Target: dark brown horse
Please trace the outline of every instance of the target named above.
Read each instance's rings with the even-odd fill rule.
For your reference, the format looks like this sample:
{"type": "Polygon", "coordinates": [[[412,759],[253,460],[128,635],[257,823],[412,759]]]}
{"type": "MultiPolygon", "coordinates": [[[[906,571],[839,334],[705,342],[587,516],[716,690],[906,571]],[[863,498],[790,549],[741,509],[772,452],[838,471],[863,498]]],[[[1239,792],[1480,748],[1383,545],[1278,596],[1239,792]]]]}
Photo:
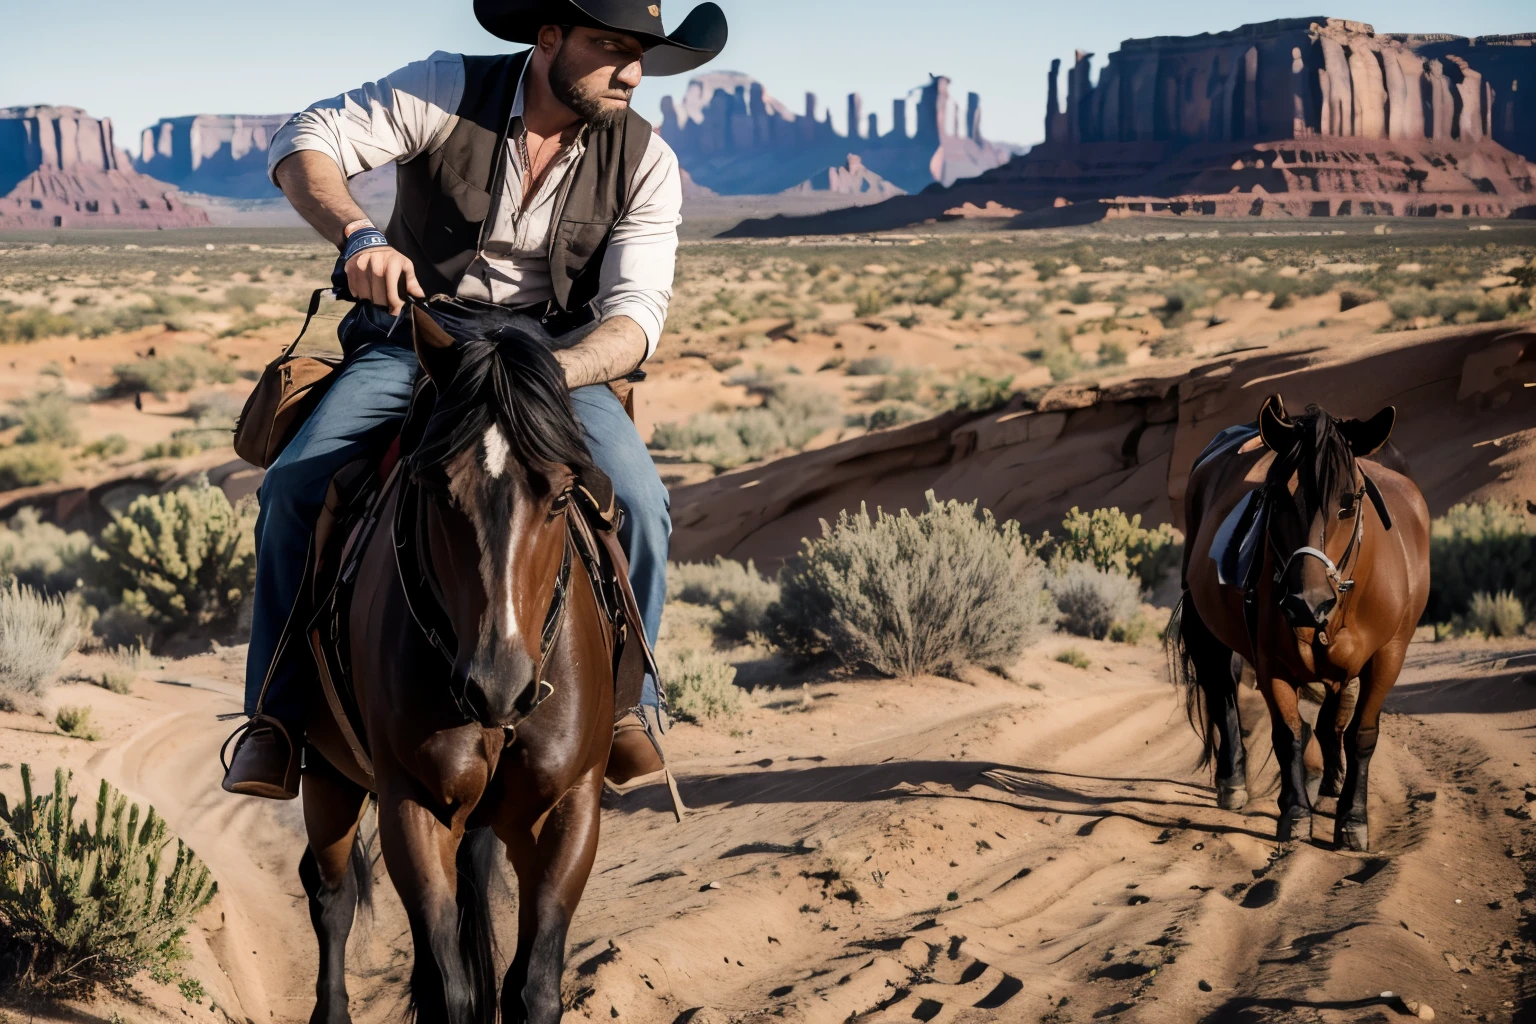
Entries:
{"type": "Polygon", "coordinates": [[[349,1022],[343,955],[358,898],[358,875],[348,867],[369,789],[377,792],[379,837],[386,866],[409,916],[415,948],[410,1000],[419,1020],[433,1024],[493,1022],[498,1014],[487,887],[498,837],[518,877],[518,944],[499,996],[503,1021],[548,1024],[559,1020],[566,933],[593,864],[598,839],[600,794],[613,731],[612,636],[587,572],[571,569],[567,522],[573,485],[592,465],[559,368],[543,344],[514,330],[454,343],[420,309],[414,312],[418,355],[439,394],[418,446],[399,471],[407,497],[396,487],[363,554],[349,622],[356,691],[371,764],[360,763],[332,717],[315,714],[302,790],[309,845],[301,870],[322,955],[313,1022],[349,1022]],[[395,547],[407,545],[396,511],[412,502],[426,590],[413,589],[395,547]],[[459,642],[452,664],[417,624],[425,591],[459,642]],[[553,596],[568,577],[563,605],[553,596]]]}
{"type": "Polygon", "coordinates": [[[1175,679],[1185,688],[1190,718],[1205,742],[1202,766],[1213,762],[1220,805],[1235,810],[1247,803],[1246,764],[1237,705],[1237,655],[1253,666],[1270,715],[1273,746],[1280,772],[1278,839],[1309,838],[1312,806],[1303,762],[1311,731],[1298,712],[1298,689],[1320,681],[1328,692],[1317,720],[1323,762],[1320,794],[1337,797],[1334,843],[1356,850],[1368,849],[1367,811],[1369,770],[1384,700],[1396,681],[1429,593],[1429,514],[1421,493],[1408,476],[1383,464],[1398,460],[1391,450],[1372,460],[1387,444],[1396,415],[1389,407],[1367,421],[1340,420],[1313,406],[1293,421],[1277,396],[1271,396],[1260,411],[1257,434],[1212,446],[1191,471],[1185,502],[1187,537],[1183,571],[1184,593],[1167,633],[1175,679]],[[1219,579],[1218,560],[1233,535],[1252,538],[1250,570],[1245,579],[1219,579]],[[1340,693],[1357,678],[1360,691],[1353,715],[1340,713],[1340,693]]]}

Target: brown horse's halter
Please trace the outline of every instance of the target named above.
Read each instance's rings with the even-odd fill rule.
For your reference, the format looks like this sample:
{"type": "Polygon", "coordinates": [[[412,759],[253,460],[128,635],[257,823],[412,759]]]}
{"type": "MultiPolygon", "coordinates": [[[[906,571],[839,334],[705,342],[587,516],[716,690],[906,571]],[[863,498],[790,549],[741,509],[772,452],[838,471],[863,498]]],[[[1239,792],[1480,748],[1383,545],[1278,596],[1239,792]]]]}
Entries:
{"type": "MultiPolygon", "coordinates": [[[[1341,595],[1352,590],[1356,584],[1353,578],[1344,576],[1344,572],[1358,556],[1363,536],[1364,517],[1359,513],[1366,496],[1366,488],[1362,485],[1360,489],[1351,495],[1352,501],[1348,507],[1339,509],[1339,518],[1352,516],[1357,520],[1349,543],[1338,565],[1324,551],[1311,545],[1298,548],[1274,571],[1273,581],[1277,584],[1281,582],[1293,563],[1299,558],[1314,557],[1324,564],[1329,580],[1341,595]]],[[[1279,558],[1282,553],[1270,536],[1271,550],[1279,558]]]]}

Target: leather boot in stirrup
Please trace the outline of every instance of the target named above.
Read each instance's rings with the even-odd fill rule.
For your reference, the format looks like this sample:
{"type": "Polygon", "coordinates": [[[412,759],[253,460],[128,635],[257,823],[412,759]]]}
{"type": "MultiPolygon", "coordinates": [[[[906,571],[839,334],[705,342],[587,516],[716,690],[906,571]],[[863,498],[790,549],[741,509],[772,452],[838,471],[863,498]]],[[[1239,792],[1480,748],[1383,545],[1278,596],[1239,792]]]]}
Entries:
{"type": "Polygon", "coordinates": [[[278,719],[257,714],[225,741],[226,750],[231,741],[236,741],[233,757],[225,763],[224,790],[231,793],[281,800],[295,799],[299,794],[299,757],[288,731],[278,719]]]}
{"type": "Polygon", "coordinates": [[[621,786],[638,778],[662,771],[664,767],[662,752],[647,726],[635,712],[625,715],[615,726],[612,746],[605,775],[610,782],[621,786]]]}

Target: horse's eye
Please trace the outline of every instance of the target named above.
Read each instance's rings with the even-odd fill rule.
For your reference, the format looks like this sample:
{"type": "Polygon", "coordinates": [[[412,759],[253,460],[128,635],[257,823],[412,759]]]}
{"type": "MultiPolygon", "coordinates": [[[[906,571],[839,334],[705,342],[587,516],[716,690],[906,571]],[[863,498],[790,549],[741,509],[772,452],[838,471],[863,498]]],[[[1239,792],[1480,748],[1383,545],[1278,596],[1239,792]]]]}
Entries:
{"type": "Polygon", "coordinates": [[[550,514],[555,515],[561,513],[568,507],[571,497],[570,491],[566,491],[556,496],[551,505],[550,514]]]}
{"type": "Polygon", "coordinates": [[[1338,514],[1340,519],[1352,518],[1356,514],[1358,507],[1357,500],[1357,496],[1353,494],[1346,494],[1341,501],[1341,507],[1338,514]]]}

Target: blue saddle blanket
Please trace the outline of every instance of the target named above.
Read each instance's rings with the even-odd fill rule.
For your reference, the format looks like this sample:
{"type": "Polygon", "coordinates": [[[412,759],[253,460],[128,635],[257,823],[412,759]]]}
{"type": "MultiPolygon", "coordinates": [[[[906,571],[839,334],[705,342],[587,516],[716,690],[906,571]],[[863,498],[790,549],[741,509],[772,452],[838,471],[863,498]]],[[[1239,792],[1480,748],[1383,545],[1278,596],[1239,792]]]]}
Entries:
{"type": "MultiPolygon", "coordinates": [[[[1213,539],[1209,555],[1217,564],[1218,581],[1224,585],[1243,587],[1247,585],[1262,540],[1264,523],[1260,490],[1254,490],[1247,493],[1222,522],[1213,539]]],[[[1234,452],[1258,434],[1257,425],[1244,424],[1224,429],[1208,444],[1194,462],[1196,468],[1215,456],[1234,452]]]]}

